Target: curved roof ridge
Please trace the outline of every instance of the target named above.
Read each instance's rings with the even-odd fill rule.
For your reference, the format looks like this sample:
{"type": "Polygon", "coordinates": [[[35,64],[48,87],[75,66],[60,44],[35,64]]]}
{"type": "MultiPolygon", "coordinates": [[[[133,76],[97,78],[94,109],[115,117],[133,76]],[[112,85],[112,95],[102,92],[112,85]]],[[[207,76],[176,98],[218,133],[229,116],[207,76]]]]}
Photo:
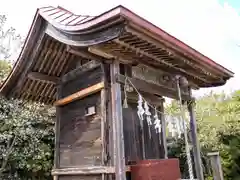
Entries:
{"type": "Polygon", "coordinates": [[[72,13],[72,12],[66,9],[61,6],[57,6],[57,8],[61,9],[67,12],[72,13]]]}
{"type": "Polygon", "coordinates": [[[95,16],[94,16],[86,14],[76,14],[71,11],[64,8],[60,6],[57,6],[57,8],[70,13],[74,15],[79,16],[92,17],[97,17],[95,16]]]}
{"type": "Polygon", "coordinates": [[[39,9],[39,13],[44,19],[57,28],[64,30],[65,30],[69,29],[66,27],[74,27],[78,25],[82,24],[94,18],[95,18],[95,16],[85,15],[77,15],[68,10],[65,9],[59,6],[57,7],[50,6],[48,7],[44,7],[39,9]]]}
{"type": "Polygon", "coordinates": [[[117,16],[121,16],[126,19],[130,21],[134,24],[136,24],[141,28],[146,30],[152,34],[151,36],[155,39],[159,39],[160,38],[164,41],[170,46],[179,50],[187,53],[201,61],[203,61],[199,63],[206,63],[222,71],[226,74],[230,75],[232,77],[234,73],[224,67],[218,63],[214,62],[213,60],[202,54],[196,50],[165,31],[164,30],[141,17],[130,10],[120,5],[114,8],[113,8],[108,11],[96,16],[83,17],[82,15],[76,15],[72,13],[67,12],[64,10],[59,8],[55,8],[51,10],[47,10],[40,9],[39,14],[53,26],[58,29],[67,32],[73,32],[85,30],[105,21],[117,16]],[[71,14],[68,18],[67,14],[71,14]]]}

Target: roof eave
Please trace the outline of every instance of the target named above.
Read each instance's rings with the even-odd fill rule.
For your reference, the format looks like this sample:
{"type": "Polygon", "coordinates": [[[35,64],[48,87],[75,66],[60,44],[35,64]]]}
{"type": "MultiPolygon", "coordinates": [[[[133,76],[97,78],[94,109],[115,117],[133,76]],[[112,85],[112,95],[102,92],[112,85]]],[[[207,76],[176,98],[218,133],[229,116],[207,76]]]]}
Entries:
{"type": "Polygon", "coordinates": [[[142,30],[153,38],[157,40],[161,39],[165,44],[168,47],[170,47],[182,53],[192,57],[198,62],[211,67],[216,71],[217,71],[222,74],[228,78],[232,78],[234,75],[234,73],[226,68],[217,63],[212,60],[186,44],[169,34],[153,24],[134,13],[128,9],[124,7],[120,7],[119,6],[121,15],[125,18],[131,23],[138,26],[139,28],[137,29],[142,29],[142,30]]]}
{"type": "Polygon", "coordinates": [[[39,9],[37,9],[32,23],[26,39],[24,42],[24,44],[19,56],[12,69],[6,79],[1,85],[0,90],[0,94],[4,95],[4,96],[8,97],[11,92],[12,88],[12,86],[15,81],[21,73],[22,72],[21,69],[25,68],[23,67],[26,62],[27,53],[27,49],[31,48],[30,46],[32,39],[38,28],[42,28],[35,25],[39,23],[43,20],[39,13],[39,9]]]}
{"type": "Polygon", "coordinates": [[[55,27],[62,30],[67,31],[78,31],[85,30],[105,21],[106,21],[116,16],[121,16],[126,19],[131,23],[133,23],[140,27],[139,28],[143,29],[148,32],[151,36],[157,40],[162,39],[166,44],[166,45],[171,47],[184,54],[187,54],[188,56],[192,56],[195,60],[204,65],[206,65],[212,67],[214,71],[218,71],[218,73],[222,73],[221,74],[230,78],[234,76],[233,72],[225,68],[199,52],[177,39],[153,24],[134,13],[128,9],[122,6],[118,6],[106,12],[105,12],[98,16],[80,25],[74,26],[67,26],[61,25],[55,22],[44,15],[44,13],[40,12],[41,15],[51,24],[55,27]]]}
{"type": "Polygon", "coordinates": [[[177,51],[190,56],[194,58],[194,60],[200,62],[203,66],[208,66],[212,67],[212,71],[222,75],[224,82],[218,83],[212,86],[220,86],[225,84],[227,80],[234,76],[234,73],[232,72],[203,55],[187,45],[177,39],[139,16],[122,6],[119,6],[109,11],[104,13],[101,15],[96,17],[89,21],[83,23],[83,24],[75,26],[76,27],[61,26],[53,21],[52,21],[47,17],[45,17],[43,13],[38,9],[34,17],[34,19],[19,57],[14,66],[10,74],[1,86],[0,91],[3,95],[8,96],[10,95],[12,87],[21,73],[21,71],[26,63],[28,55],[29,48],[33,47],[30,42],[36,34],[36,29],[41,28],[37,24],[42,21],[47,24],[48,23],[60,30],[73,32],[86,30],[108,21],[114,17],[120,16],[127,20],[129,25],[133,24],[138,26],[140,30],[158,41],[160,40],[165,42],[166,46],[176,50],[177,51]]]}

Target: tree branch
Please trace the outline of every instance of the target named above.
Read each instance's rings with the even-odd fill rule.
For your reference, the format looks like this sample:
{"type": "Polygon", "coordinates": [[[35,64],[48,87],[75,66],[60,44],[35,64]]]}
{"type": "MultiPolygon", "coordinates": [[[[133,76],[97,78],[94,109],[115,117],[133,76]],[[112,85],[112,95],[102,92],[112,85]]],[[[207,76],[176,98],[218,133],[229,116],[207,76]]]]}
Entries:
{"type": "Polygon", "coordinates": [[[11,143],[10,139],[7,144],[7,150],[6,155],[3,159],[3,160],[0,170],[0,177],[2,176],[5,169],[7,165],[9,157],[12,152],[13,151],[15,142],[16,142],[17,136],[15,135],[11,143]]]}

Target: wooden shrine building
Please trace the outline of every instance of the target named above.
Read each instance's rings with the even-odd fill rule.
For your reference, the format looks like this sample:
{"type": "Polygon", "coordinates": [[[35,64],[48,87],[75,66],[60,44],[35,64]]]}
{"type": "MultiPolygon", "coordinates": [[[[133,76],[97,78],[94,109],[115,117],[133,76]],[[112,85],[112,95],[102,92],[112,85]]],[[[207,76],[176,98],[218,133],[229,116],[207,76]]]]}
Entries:
{"type": "MultiPolygon", "coordinates": [[[[56,142],[54,167],[52,173],[56,180],[92,180],[107,179],[126,180],[125,171],[129,171],[129,165],[133,164],[142,159],[160,159],[167,158],[167,153],[164,123],[164,116],[160,116],[162,123],[162,130],[160,136],[152,129],[148,130],[148,126],[144,121],[141,131],[137,110],[138,95],[134,89],[129,89],[127,93],[123,90],[127,80],[150,102],[163,112],[164,96],[178,100],[178,94],[175,81],[175,75],[186,77],[189,86],[182,88],[181,94],[183,102],[192,102],[191,89],[220,86],[225,84],[227,80],[233,77],[233,73],[162,30],[124,7],[118,6],[96,17],[76,15],[60,7],[46,7],[38,9],[21,53],[12,71],[1,87],[1,92],[4,96],[56,105],[56,142]],[[121,108],[125,97],[127,98],[128,108],[121,108]]],[[[197,173],[198,179],[202,180],[199,158],[200,153],[196,135],[196,126],[191,103],[188,104],[191,117],[191,129],[193,141],[197,173]]]]}

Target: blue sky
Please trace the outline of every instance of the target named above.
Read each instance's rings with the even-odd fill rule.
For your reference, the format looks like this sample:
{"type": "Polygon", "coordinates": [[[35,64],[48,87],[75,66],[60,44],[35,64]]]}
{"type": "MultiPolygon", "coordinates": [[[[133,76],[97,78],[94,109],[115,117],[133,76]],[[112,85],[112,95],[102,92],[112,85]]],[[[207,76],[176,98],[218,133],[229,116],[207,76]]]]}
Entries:
{"type": "MultiPolygon", "coordinates": [[[[0,14],[6,14],[8,18],[8,25],[15,27],[24,37],[27,34],[37,8],[50,5],[56,6],[59,5],[78,14],[85,14],[96,15],[105,11],[117,5],[122,4],[166,31],[222,65],[235,72],[235,77],[224,86],[220,88],[215,88],[209,90],[219,91],[223,90],[228,92],[235,89],[240,89],[240,83],[237,82],[240,80],[240,14],[240,0],[157,0],[146,1],[132,0],[103,0],[99,1],[95,0],[82,1],[76,0],[47,0],[35,1],[23,0],[19,1],[13,0],[6,0],[0,7],[0,14]]],[[[209,91],[208,89],[202,89],[194,94],[202,94],[209,91]]]]}
{"type": "Polygon", "coordinates": [[[220,4],[228,3],[230,5],[234,8],[238,10],[240,9],[240,1],[238,0],[219,0],[220,4]]]}

